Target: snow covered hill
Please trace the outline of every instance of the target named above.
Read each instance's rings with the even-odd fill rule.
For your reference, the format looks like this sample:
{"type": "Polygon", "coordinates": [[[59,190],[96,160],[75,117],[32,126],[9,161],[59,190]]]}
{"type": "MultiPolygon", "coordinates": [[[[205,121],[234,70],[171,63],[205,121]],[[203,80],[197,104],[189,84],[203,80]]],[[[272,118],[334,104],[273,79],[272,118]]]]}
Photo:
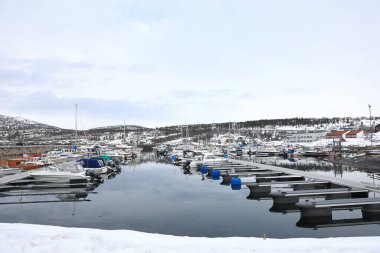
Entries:
{"type": "MultiPolygon", "coordinates": [[[[194,124],[162,127],[154,129],[133,125],[126,125],[125,130],[126,134],[133,133],[137,134],[137,138],[141,141],[142,137],[147,140],[168,141],[186,136],[193,137],[200,139],[210,139],[214,134],[237,133],[249,135],[254,131],[271,131],[275,130],[280,131],[311,131],[320,130],[326,131],[344,129],[369,129],[370,123],[369,119],[365,117],[357,118],[352,118],[346,117],[344,118],[300,118],[259,120],[240,122],[211,123],[207,124],[194,124]]],[[[0,115],[0,143],[12,142],[17,143],[62,140],[70,140],[74,138],[74,129],[64,129],[36,122],[23,118],[0,115]]],[[[124,138],[124,125],[117,125],[115,126],[108,126],[79,131],[79,136],[87,139],[96,140],[118,140],[124,138]]],[[[373,127],[380,124],[380,117],[374,117],[371,122],[373,127]]]]}
{"type": "Polygon", "coordinates": [[[23,118],[19,117],[9,117],[11,116],[0,115],[0,140],[5,141],[22,142],[29,141],[33,140],[33,141],[51,138],[64,135],[65,136],[72,133],[72,130],[64,129],[40,123],[23,118]]]}

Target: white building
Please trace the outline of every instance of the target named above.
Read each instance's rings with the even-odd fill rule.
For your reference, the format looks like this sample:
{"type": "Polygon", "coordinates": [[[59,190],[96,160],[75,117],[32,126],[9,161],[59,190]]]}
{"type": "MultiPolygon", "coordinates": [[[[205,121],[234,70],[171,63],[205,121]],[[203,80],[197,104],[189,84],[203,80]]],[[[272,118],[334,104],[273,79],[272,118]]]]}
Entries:
{"type": "Polygon", "coordinates": [[[303,133],[297,133],[291,134],[286,137],[286,140],[290,143],[307,143],[316,141],[322,139],[326,138],[326,136],[327,132],[307,132],[303,133]]]}

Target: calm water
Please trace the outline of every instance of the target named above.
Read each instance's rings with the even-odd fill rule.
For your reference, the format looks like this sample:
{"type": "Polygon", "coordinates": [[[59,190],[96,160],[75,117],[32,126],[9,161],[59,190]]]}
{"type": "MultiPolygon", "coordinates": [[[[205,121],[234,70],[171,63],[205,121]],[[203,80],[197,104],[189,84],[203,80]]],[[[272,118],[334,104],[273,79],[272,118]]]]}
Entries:
{"type": "MultiPolygon", "coordinates": [[[[13,223],[29,223],[55,225],[71,227],[82,227],[108,229],[127,229],[155,233],[178,235],[218,237],[233,236],[252,236],[259,237],[265,234],[270,237],[281,238],[296,237],[366,236],[380,235],[380,226],[376,224],[344,227],[319,228],[315,229],[297,227],[296,224],[300,217],[299,212],[277,213],[268,211],[272,205],[272,199],[248,200],[249,189],[233,190],[228,186],[221,185],[220,181],[203,178],[200,174],[184,175],[180,167],[160,162],[146,162],[140,164],[124,166],[122,172],[113,179],[108,179],[86,197],[90,202],[43,203],[0,205],[0,222],[13,223]]],[[[361,210],[352,211],[333,211],[333,220],[361,218],[361,210]]],[[[340,176],[359,176],[368,179],[366,173],[342,170],[337,174],[331,169],[322,168],[316,169],[322,173],[340,176]]],[[[1,202],[12,201],[20,202],[35,199],[35,196],[1,197],[1,202]]],[[[56,196],[38,196],[38,200],[58,200],[56,196]]],[[[309,165],[310,169],[316,165],[309,165]]]]}

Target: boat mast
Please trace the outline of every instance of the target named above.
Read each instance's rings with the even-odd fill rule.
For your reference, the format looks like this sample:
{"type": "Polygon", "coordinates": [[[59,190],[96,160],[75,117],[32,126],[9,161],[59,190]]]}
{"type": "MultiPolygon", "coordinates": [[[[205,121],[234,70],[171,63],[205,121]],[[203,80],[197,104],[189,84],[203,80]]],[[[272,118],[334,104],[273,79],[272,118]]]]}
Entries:
{"type": "Polygon", "coordinates": [[[77,136],[78,138],[77,131],[77,116],[78,106],[79,105],[75,104],[75,143],[74,141],[75,145],[75,149],[76,149],[77,141],[77,136]]]}
{"type": "Polygon", "coordinates": [[[373,138],[372,123],[371,110],[371,106],[370,104],[368,105],[369,109],[370,121],[370,134],[371,148],[373,147],[373,138]]]}
{"type": "Polygon", "coordinates": [[[125,119],[124,120],[124,130],[123,143],[125,143],[126,136],[126,132],[125,119]]]}

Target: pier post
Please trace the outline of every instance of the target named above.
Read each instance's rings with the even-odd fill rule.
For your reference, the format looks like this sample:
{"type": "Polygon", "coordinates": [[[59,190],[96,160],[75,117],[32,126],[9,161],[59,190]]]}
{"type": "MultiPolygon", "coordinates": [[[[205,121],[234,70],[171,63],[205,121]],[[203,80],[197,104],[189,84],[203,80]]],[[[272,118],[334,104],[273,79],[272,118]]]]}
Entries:
{"type": "Polygon", "coordinates": [[[251,186],[247,185],[250,190],[250,194],[247,197],[247,199],[257,199],[269,197],[269,193],[271,192],[271,186],[251,186]]]}
{"type": "Polygon", "coordinates": [[[362,208],[362,213],[363,219],[367,220],[372,221],[380,220],[380,204],[370,204],[368,205],[363,205],[362,208]]]}
{"type": "Polygon", "coordinates": [[[313,226],[323,224],[327,224],[332,222],[332,208],[330,207],[322,207],[316,208],[314,202],[309,203],[311,204],[299,204],[295,205],[300,209],[301,214],[300,219],[297,223],[297,225],[304,226],[313,226]]]}

